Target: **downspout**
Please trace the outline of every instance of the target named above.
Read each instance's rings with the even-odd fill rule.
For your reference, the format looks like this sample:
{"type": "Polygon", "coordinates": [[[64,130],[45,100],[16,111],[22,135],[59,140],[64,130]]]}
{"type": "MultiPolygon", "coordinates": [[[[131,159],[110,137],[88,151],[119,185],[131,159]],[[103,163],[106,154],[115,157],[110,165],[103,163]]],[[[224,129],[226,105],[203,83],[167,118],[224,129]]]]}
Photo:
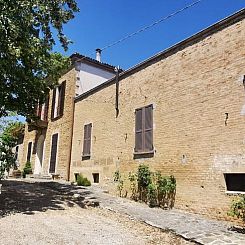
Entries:
{"type": "Polygon", "coordinates": [[[73,98],[73,102],[72,109],[73,109],[72,118],[71,135],[70,144],[70,150],[69,161],[67,169],[67,181],[70,181],[70,174],[71,166],[72,150],[73,136],[74,122],[75,106],[75,98],[73,98]]]}
{"type": "Polygon", "coordinates": [[[119,73],[120,67],[118,66],[119,67],[115,67],[116,77],[116,83],[115,81],[116,86],[116,90],[115,105],[116,113],[116,117],[118,117],[119,113],[119,73]]]}

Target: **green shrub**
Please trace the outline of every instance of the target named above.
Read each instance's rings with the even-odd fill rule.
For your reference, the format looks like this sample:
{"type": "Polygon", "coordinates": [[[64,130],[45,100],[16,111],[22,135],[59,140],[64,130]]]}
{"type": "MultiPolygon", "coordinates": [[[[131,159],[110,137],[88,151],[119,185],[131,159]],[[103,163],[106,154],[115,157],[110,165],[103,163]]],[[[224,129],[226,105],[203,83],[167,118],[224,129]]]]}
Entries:
{"type": "Polygon", "coordinates": [[[85,177],[84,178],[82,174],[79,174],[77,177],[77,185],[80,186],[91,186],[91,182],[85,177]]]}
{"type": "Polygon", "coordinates": [[[157,188],[154,183],[152,183],[148,185],[147,188],[147,197],[149,204],[150,207],[154,207],[157,206],[157,188]]]}
{"type": "Polygon", "coordinates": [[[31,163],[30,162],[26,162],[24,169],[23,167],[23,171],[22,175],[23,173],[23,178],[25,178],[27,174],[32,174],[32,170],[31,163]]]}
{"type": "Polygon", "coordinates": [[[145,202],[147,202],[147,188],[152,182],[152,178],[150,170],[148,165],[141,164],[140,166],[139,164],[137,175],[138,189],[139,195],[139,199],[145,202]]]}
{"type": "Polygon", "coordinates": [[[230,216],[236,217],[240,219],[244,222],[245,225],[245,195],[242,195],[237,198],[238,199],[233,200],[233,202],[230,208],[230,212],[229,210],[228,214],[230,216]]]}

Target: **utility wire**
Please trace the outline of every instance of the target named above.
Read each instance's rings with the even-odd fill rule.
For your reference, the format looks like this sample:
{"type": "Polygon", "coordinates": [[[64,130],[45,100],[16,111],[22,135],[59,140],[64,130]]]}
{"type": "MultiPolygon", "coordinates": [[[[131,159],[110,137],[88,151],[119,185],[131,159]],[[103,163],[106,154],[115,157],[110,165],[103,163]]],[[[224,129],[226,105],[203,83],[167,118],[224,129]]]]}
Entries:
{"type": "MultiPolygon", "coordinates": [[[[198,4],[204,0],[199,0],[197,1],[196,1],[168,15],[163,17],[149,25],[146,26],[118,40],[112,43],[101,48],[102,51],[118,44],[134,36],[151,28],[157,25],[166,20],[171,18],[188,9],[198,4]]],[[[94,51],[87,55],[89,56],[94,54],[94,51]]],[[[86,58],[88,56],[86,56],[80,59],[78,60],[82,60],[86,58]]]]}
{"type": "Polygon", "coordinates": [[[160,19],[147,26],[144,27],[126,36],[108,45],[102,48],[101,50],[104,50],[116,45],[138,34],[145,31],[162,22],[173,17],[178,14],[198,4],[204,0],[198,0],[172,13],[167,16],[163,17],[160,19]]]}

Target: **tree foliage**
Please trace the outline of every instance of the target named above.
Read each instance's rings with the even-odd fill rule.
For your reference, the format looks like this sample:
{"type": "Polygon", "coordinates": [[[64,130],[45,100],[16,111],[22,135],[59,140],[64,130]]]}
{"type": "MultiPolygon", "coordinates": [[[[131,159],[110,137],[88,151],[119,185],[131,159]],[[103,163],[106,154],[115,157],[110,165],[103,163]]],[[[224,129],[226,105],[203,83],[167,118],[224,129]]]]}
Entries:
{"type": "Polygon", "coordinates": [[[62,72],[69,66],[69,60],[58,53],[53,53],[52,51],[57,39],[62,46],[66,51],[70,42],[63,32],[63,25],[74,18],[74,13],[79,11],[75,0],[0,0],[0,117],[6,115],[8,111],[15,111],[20,115],[27,116],[32,116],[35,107],[38,101],[43,102],[49,90],[57,81],[62,72]],[[57,33],[57,38],[53,34],[57,33]]]}
{"type": "Polygon", "coordinates": [[[0,179],[2,178],[5,171],[9,171],[10,168],[15,166],[16,161],[16,157],[12,150],[12,148],[16,145],[18,140],[23,136],[24,132],[24,124],[20,122],[14,122],[10,121],[8,125],[3,129],[0,135],[0,179]]]}

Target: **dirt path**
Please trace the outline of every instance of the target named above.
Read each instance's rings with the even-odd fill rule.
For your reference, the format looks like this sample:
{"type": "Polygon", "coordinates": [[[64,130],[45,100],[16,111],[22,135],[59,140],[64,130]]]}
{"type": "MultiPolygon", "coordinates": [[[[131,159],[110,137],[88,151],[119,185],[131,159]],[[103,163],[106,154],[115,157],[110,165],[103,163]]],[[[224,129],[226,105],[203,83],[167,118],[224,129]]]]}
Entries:
{"type": "Polygon", "coordinates": [[[130,219],[128,216],[112,212],[112,211],[99,208],[84,208],[83,200],[87,197],[83,196],[74,199],[73,194],[64,186],[52,186],[41,183],[26,183],[15,181],[8,181],[3,183],[3,191],[0,197],[0,233],[1,235],[0,244],[6,245],[27,244],[89,244],[104,245],[119,244],[171,244],[192,244],[168,232],[164,232],[158,229],[137,221],[130,219]]]}

